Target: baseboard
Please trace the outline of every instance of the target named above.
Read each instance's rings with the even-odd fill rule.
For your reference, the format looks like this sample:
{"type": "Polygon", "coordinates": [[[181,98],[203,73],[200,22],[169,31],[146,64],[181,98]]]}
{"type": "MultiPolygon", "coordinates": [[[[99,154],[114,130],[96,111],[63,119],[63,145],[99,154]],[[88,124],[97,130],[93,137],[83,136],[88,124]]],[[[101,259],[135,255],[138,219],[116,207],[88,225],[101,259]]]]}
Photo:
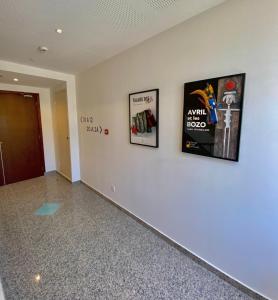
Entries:
{"type": "Polygon", "coordinates": [[[158,235],[170,244],[183,253],[191,258],[191,259],[217,276],[230,284],[241,291],[254,299],[259,300],[271,300],[270,298],[258,292],[253,289],[225,272],[206,260],[202,258],[189,249],[180,244],[150,224],[134,214],[128,210],[128,209],[117,203],[109,197],[91,186],[83,180],[80,182],[92,190],[100,196],[105,200],[109,202],[144,226],[149,229],[153,232],[158,235]]]}
{"type": "Polygon", "coordinates": [[[55,172],[62,176],[63,177],[67,180],[72,183],[72,182],[71,178],[70,178],[62,172],[57,170],[55,171],[53,172],[55,172]]]}

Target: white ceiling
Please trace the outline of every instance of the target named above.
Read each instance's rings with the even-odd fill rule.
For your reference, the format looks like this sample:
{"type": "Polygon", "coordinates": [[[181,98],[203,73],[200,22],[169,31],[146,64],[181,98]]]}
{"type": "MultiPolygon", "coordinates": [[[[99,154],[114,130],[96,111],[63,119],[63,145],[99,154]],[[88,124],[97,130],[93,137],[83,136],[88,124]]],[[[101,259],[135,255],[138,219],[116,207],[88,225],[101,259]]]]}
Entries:
{"type": "Polygon", "coordinates": [[[137,44],[144,40],[165,30],[225,1],[226,0],[0,0],[0,59],[71,73],[77,73],[92,66],[137,44]],[[49,52],[42,54],[36,50],[41,45],[49,47],[49,52]],[[59,35],[55,32],[55,28],[63,28],[63,34],[59,35]]]}
{"type": "Polygon", "coordinates": [[[65,82],[63,81],[35,76],[28,75],[26,74],[3,71],[0,70],[0,83],[28,86],[37,87],[50,88],[65,87],[65,82]],[[14,83],[13,79],[16,78],[20,81],[14,83]]]}

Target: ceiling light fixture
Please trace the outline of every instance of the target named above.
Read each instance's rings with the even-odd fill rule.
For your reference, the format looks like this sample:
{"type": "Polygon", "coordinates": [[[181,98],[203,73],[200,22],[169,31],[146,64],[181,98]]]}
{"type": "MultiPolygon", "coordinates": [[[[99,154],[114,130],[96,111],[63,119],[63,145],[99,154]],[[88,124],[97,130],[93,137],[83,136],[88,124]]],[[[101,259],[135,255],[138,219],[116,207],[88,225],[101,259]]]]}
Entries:
{"type": "Polygon", "coordinates": [[[61,34],[62,34],[63,30],[59,28],[57,28],[56,31],[56,33],[61,34]]]}
{"type": "Polygon", "coordinates": [[[18,82],[20,80],[18,78],[14,78],[13,81],[18,82]]]}
{"type": "Polygon", "coordinates": [[[45,46],[39,46],[38,48],[39,52],[44,53],[48,51],[48,48],[45,46]]]}
{"type": "Polygon", "coordinates": [[[38,274],[37,275],[36,274],[34,278],[36,283],[39,283],[41,280],[41,276],[42,275],[38,274]]]}

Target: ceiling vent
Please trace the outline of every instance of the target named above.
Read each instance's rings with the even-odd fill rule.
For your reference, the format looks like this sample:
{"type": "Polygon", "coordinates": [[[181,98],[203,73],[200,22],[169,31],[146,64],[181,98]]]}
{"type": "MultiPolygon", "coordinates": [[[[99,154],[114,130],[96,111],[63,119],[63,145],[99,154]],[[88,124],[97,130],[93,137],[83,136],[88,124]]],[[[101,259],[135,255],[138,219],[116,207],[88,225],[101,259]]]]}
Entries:
{"type": "Polygon", "coordinates": [[[39,52],[44,53],[48,51],[48,48],[44,46],[39,46],[38,49],[39,52]]]}
{"type": "Polygon", "coordinates": [[[145,0],[145,2],[153,8],[156,9],[161,9],[171,6],[175,4],[179,1],[181,0],[145,0]]]}
{"type": "Polygon", "coordinates": [[[145,23],[145,19],[144,14],[140,12],[133,8],[129,1],[123,0],[108,0],[104,1],[97,1],[97,12],[101,17],[105,17],[107,21],[113,24],[116,30],[127,30],[131,27],[135,27],[145,23]]]}

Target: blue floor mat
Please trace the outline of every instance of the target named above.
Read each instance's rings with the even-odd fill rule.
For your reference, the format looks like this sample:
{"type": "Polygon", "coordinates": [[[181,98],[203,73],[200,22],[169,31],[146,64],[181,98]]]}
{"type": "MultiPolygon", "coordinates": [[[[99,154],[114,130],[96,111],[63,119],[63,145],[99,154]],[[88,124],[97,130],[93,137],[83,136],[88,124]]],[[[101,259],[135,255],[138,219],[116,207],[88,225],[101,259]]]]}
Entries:
{"type": "Polygon", "coordinates": [[[38,216],[47,216],[55,214],[58,209],[59,209],[60,205],[60,204],[52,202],[50,203],[44,203],[40,208],[35,211],[35,215],[38,216]]]}

